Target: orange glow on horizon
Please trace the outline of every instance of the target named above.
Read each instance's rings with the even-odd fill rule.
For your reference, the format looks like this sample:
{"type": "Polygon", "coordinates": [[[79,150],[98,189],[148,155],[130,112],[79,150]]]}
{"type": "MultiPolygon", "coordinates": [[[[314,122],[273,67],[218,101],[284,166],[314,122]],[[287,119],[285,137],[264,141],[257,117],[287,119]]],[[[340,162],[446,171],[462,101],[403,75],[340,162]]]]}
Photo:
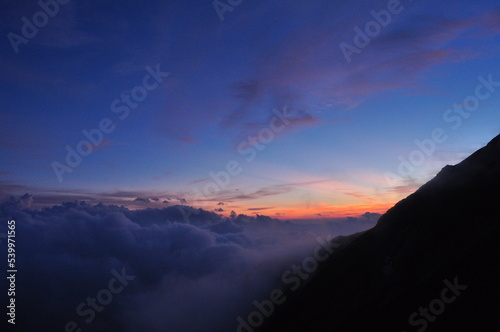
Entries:
{"type": "MultiPolygon", "coordinates": [[[[285,208],[273,208],[260,209],[257,211],[246,209],[235,209],[234,211],[238,214],[245,214],[250,216],[263,215],[282,220],[295,219],[327,219],[353,217],[357,217],[367,212],[384,214],[388,210],[396,203],[383,203],[350,205],[342,206],[337,206],[324,203],[318,203],[313,207],[303,207],[301,206],[285,208]]],[[[228,212],[226,216],[230,216],[228,212]]]]}

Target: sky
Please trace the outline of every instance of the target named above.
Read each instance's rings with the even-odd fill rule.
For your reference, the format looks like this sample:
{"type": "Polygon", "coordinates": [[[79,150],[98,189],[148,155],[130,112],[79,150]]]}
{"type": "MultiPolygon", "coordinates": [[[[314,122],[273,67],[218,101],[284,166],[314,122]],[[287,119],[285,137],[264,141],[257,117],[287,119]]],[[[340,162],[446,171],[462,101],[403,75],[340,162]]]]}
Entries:
{"type": "MultiPolygon", "coordinates": [[[[7,235],[15,224],[17,327],[22,330],[107,331],[240,331],[242,319],[251,322],[252,312],[276,290],[296,291],[319,270],[320,261],[350,240],[340,237],[373,228],[385,211],[429,180],[446,165],[458,163],[500,133],[500,6],[497,1],[432,1],[420,0],[314,1],[178,0],[164,1],[77,1],[65,0],[0,1],[0,67],[0,246],[7,252],[7,235]],[[94,297],[106,308],[91,310],[88,298],[94,297]]],[[[10,281],[3,279],[1,289],[8,289],[10,281]]],[[[7,255],[0,260],[7,271],[7,255]]]]}
{"type": "Polygon", "coordinates": [[[61,1],[41,5],[35,1],[1,1],[2,46],[0,50],[0,194],[3,199],[28,193],[34,196],[33,207],[41,208],[71,201],[122,205],[133,210],[149,207],[160,208],[183,204],[223,214],[267,215],[280,219],[316,219],[358,216],[366,212],[382,213],[426,182],[447,164],[456,164],[500,133],[500,76],[500,7],[497,1],[314,1],[231,1],[193,1],[61,1]]]}

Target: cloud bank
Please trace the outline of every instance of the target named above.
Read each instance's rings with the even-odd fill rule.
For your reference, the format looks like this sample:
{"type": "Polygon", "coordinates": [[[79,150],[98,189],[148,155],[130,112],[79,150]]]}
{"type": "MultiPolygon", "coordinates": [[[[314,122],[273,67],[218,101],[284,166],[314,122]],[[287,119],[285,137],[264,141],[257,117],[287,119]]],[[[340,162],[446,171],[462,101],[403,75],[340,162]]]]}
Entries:
{"type": "MultiPolygon", "coordinates": [[[[227,218],[215,213],[184,206],[171,206],[161,209],[130,210],[118,206],[80,202],[65,203],[40,210],[31,209],[32,196],[26,195],[19,199],[11,199],[0,204],[0,233],[7,233],[7,220],[16,220],[16,260],[18,271],[16,290],[17,314],[16,326],[23,330],[65,330],[65,326],[77,326],[83,331],[235,331],[237,325],[236,318],[248,314],[252,309],[252,301],[264,299],[286,269],[311,254],[317,236],[325,237],[352,233],[372,227],[380,215],[368,213],[360,217],[319,223],[296,223],[281,221],[264,216],[251,217],[243,215],[227,218]],[[100,297],[107,303],[94,310],[87,299],[100,297]],[[122,287],[108,303],[105,292],[122,287]],[[123,277],[127,286],[118,287],[123,277]],[[186,210],[191,217],[185,220],[186,210]]],[[[2,259],[2,268],[6,269],[6,259],[2,259]]],[[[3,241],[2,252],[7,252],[3,241]]],[[[1,287],[8,287],[5,280],[1,287]]]]}

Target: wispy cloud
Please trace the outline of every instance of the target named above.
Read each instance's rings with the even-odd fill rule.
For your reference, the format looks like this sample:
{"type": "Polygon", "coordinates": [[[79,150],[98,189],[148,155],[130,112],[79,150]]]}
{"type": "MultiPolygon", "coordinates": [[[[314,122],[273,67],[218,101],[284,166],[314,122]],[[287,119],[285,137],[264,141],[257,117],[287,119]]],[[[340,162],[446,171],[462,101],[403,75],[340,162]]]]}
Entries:
{"type": "Polygon", "coordinates": [[[167,172],[163,172],[161,175],[153,177],[154,182],[155,181],[158,181],[166,178],[173,174],[173,172],[171,171],[165,171],[167,172]]]}
{"type": "Polygon", "coordinates": [[[496,34],[500,33],[500,10],[496,10],[485,14],[484,20],[485,24],[485,28],[491,32],[496,34]]]}
{"type": "Polygon", "coordinates": [[[276,208],[274,207],[263,207],[259,208],[249,208],[246,210],[251,211],[262,211],[276,208]]]}
{"type": "Polygon", "coordinates": [[[293,192],[294,190],[312,185],[320,184],[324,183],[333,182],[333,180],[327,179],[325,180],[319,180],[302,182],[292,183],[273,185],[261,188],[255,191],[246,193],[230,191],[226,191],[218,195],[214,198],[210,198],[210,200],[232,202],[251,200],[257,199],[270,196],[277,196],[288,193],[293,192]]]}
{"type": "Polygon", "coordinates": [[[196,179],[188,183],[191,184],[195,184],[204,182],[208,180],[208,178],[199,178],[201,179],[196,179]]]}

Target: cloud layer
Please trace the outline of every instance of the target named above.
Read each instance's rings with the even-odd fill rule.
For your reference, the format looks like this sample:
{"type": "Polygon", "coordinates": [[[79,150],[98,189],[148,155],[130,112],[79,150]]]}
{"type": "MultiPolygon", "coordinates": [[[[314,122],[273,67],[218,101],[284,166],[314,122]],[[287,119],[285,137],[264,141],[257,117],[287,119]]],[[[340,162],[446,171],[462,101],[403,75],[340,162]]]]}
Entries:
{"type": "Polygon", "coordinates": [[[0,233],[6,233],[7,220],[16,220],[16,258],[18,273],[16,298],[18,325],[24,330],[64,330],[66,324],[72,321],[85,331],[227,331],[236,329],[236,317],[248,315],[253,300],[265,299],[268,291],[275,286],[281,274],[293,264],[310,255],[317,236],[325,237],[356,232],[373,226],[380,215],[366,214],[362,217],[317,224],[299,224],[280,221],[264,216],[250,217],[242,215],[232,218],[225,218],[215,213],[184,206],[173,206],[162,209],[129,210],[123,207],[77,202],[63,204],[40,210],[30,210],[31,196],[26,195],[19,199],[12,199],[0,205],[0,233]],[[79,315],[76,311],[79,305],[108,287],[110,280],[114,277],[113,270],[134,277],[122,291],[114,295],[113,300],[101,312],[95,311],[95,319],[87,323],[88,315],[79,315]]]}

